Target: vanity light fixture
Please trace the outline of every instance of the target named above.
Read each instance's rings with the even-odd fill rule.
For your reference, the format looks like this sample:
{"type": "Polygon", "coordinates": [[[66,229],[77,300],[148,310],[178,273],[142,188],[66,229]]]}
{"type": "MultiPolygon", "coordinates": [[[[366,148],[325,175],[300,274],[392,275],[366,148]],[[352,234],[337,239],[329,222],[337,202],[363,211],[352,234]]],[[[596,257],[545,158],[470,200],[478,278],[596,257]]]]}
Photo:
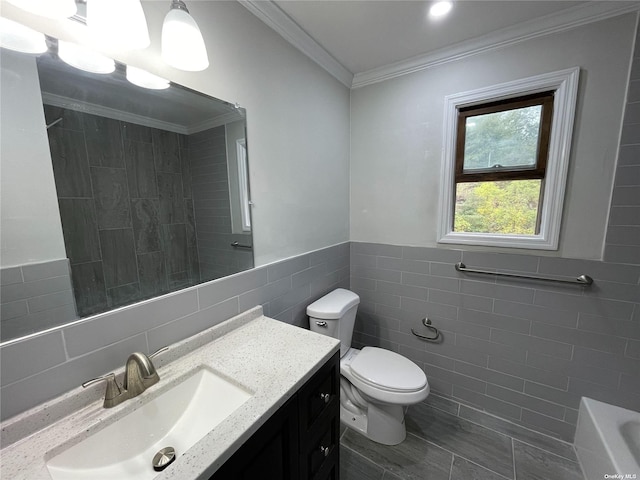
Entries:
{"type": "Polygon", "coordinates": [[[112,73],[115,69],[115,63],[113,59],[107,57],[84,46],[60,40],[58,42],[58,56],[65,62],[74,67],[91,73],[104,74],[112,73]]]}
{"type": "Polygon", "coordinates": [[[172,0],[170,9],[165,18],[162,29],[161,50],[161,55],[164,61],[175,68],[186,71],[201,71],[206,69],[209,65],[207,53],[203,37],[197,24],[190,14],[183,0],[172,0]]]}
{"type": "Polygon", "coordinates": [[[140,87],[149,89],[160,90],[169,88],[170,84],[169,80],[163,78],[136,67],[126,66],[126,77],[129,82],[140,87]]]}
{"type": "Polygon", "coordinates": [[[12,50],[23,53],[32,54],[41,54],[48,50],[44,34],[36,31],[21,24],[0,16],[0,47],[6,48],[12,50]]]}
{"type": "Polygon", "coordinates": [[[429,16],[432,18],[438,18],[442,17],[447,14],[451,10],[453,5],[451,1],[439,1],[432,4],[429,11],[429,16]]]}
{"type": "Polygon", "coordinates": [[[62,19],[70,17],[76,14],[77,8],[75,0],[6,0],[10,3],[21,9],[37,15],[55,19],[62,19]]]}
{"type": "Polygon", "coordinates": [[[150,40],[146,18],[140,0],[87,0],[86,20],[87,26],[98,41],[103,42],[108,46],[129,49],[144,49],[150,45],[150,40]]]}

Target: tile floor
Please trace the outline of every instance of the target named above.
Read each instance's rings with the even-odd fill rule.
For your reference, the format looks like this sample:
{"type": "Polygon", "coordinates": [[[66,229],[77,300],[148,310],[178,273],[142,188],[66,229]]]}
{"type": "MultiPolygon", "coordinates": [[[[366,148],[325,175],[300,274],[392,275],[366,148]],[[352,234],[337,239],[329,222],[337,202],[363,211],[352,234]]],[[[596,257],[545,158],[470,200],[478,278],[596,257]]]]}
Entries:
{"type": "Polygon", "coordinates": [[[370,441],[352,429],[344,428],[341,438],[340,480],[584,480],[572,445],[532,431],[461,405],[455,415],[425,403],[411,407],[406,417],[408,434],[406,440],[398,446],[385,446],[370,441]]]}

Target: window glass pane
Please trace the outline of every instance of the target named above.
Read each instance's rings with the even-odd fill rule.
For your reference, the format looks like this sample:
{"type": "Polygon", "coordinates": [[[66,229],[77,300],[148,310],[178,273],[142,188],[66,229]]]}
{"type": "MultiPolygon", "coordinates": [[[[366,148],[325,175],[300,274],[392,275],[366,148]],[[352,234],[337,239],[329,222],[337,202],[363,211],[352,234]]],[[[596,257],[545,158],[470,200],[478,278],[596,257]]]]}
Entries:
{"type": "Polygon", "coordinates": [[[508,167],[533,168],[536,164],[538,141],[541,118],[542,106],[537,105],[528,107],[468,117],[466,118],[463,172],[467,173],[473,171],[493,168],[497,166],[508,167]]]}
{"type": "Polygon", "coordinates": [[[511,181],[501,181],[460,183],[456,184],[456,195],[454,225],[455,232],[509,234],[532,235],[537,234],[537,221],[540,195],[542,186],[542,180],[513,180],[511,181]]]}

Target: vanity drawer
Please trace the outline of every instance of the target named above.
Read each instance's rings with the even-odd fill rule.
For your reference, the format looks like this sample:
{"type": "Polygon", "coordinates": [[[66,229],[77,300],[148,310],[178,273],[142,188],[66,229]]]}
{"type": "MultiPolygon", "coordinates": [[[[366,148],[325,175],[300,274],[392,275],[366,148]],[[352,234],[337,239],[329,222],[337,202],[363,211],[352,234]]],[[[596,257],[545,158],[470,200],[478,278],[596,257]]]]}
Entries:
{"type": "Polygon", "coordinates": [[[317,428],[314,424],[320,418],[329,414],[325,412],[333,411],[338,412],[339,406],[339,353],[336,353],[301,389],[299,395],[300,421],[300,434],[301,438],[307,438],[311,431],[317,428]]]}
{"type": "Polygon", "coordinates": [[[340,426],[338,417],[334,415],[323,422],[325,428],[320,434],[308,439],[302,447],[300,469],[301,467],[300,480],[309,480],[319,478],[338,478],[333,474],[329,475],[333,465],[338,464],[339,456],[339,444],[340,426]]]}

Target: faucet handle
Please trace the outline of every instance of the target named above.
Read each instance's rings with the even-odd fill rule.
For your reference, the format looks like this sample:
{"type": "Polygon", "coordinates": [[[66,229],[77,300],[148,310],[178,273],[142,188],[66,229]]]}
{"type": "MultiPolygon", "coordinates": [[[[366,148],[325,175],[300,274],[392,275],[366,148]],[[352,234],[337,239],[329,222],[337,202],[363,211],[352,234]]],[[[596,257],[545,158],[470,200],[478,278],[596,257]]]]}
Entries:
{"type": "Polygon", "coordinates": [[[116,405],[115,399],[122,395],[122,391],[115,377],[115,375],[113,372],[90,380],[82,383],[82,387],[86,388],[94,384],[103,381],[107,382],[106,389],[104,401],[104,407],[108,408],[112,407],[116,405]]]}

